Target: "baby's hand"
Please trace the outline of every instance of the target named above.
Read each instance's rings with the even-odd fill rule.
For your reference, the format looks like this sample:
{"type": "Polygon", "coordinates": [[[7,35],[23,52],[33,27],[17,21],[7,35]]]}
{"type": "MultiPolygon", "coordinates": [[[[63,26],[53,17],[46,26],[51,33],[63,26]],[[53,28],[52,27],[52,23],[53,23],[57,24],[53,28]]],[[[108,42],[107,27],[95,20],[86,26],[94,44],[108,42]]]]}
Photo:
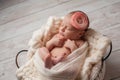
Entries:
{"type": "Polygon", "coordinates": [[[62,36],[58,34],[54,36],[51,40],[46,43],[46,48],[47,46],[48,50],[52,50],[53,48],[57,46],[58,47],[62,46],[64,44],[65,38],[62,36]]]}
{"type": "Polygon", "coordinates": [[[77,45],[74,43],[76,42],[68,39],[65,43],[64,46],[65,47],[70,49],[71,51],[71,52],[75,50],[76,48],[77,50],[77,45]]]}
{"type": "Polygon", "coordinates": [[[53,36],[53,42],[55,46],[62,46],[64,44],[65,38],[61,35],[57,34],[54,38],[53,36]]]}

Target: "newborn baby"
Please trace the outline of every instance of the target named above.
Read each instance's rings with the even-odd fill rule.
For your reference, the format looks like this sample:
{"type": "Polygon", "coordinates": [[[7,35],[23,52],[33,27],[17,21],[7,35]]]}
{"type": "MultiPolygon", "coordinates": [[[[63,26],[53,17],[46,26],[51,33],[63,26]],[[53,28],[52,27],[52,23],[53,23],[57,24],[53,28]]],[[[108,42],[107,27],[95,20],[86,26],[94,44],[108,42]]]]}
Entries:
{"type": "Polygon", "coordinates": [[[76,49],[80,47],[84,44],[85,41],[82,38],[82,37],[87,29],[88,29],[89,23],[89,22],[88,18],[86,14],[80,11],[75,11],[73,12],[72,12],[68,14],[64,17],[63,21],[59,29],[59,32],[50,39],[46,44],[46,46],[39,49],[39,54],[42,59],[45,63],[45,67],[48,68],[50,68],[58,63],[64,59],[72,52],[76,49]]]}

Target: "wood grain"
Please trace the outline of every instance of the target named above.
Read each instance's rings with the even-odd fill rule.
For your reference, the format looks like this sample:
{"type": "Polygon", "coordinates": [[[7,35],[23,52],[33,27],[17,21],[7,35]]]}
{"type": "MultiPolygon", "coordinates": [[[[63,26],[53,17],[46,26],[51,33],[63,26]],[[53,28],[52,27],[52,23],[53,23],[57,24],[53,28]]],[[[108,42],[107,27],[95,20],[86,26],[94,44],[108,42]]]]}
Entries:
{"type": "Polygon", "coordinates": [[[1,15],[0,20],[0,24],[4,24],[10,22],[19,18],[26,17],[24,16],[35,14],[33,13],[40,12],[47,9],[52,8],[58,5],[66,2],[68,0],[59,0],[61,1],[53,0],[47,0],[49,1],[43,0],[27,0],[25,1],[20,3],[16,5],[12,6],[8,8],[6,8],[0,11],[0,17],[1,15]]]}
{"type": "Polygon", "coordinates": [[[14,58],[7,60],[3,62],[0,62],[0,80],[17,80],[16,76],[15,72],[16,74],[16,70],[17,68],[15,64],[14,58]]]}
{"type": "Polygon", "coordinates": [[[12,6],[16,5],[25,1],[26,0],[0,0],[0,10],[2,10],[6,8],[8,8],[12,6]]]}
{"type": "Polygon", "coordinates": [[[117,51],[113,51],[110,57],[108,58],[108,60],[106,61],[106,75],[105,75],[105,80],[119,80],[120,79],[120,62],[119,62],[120,61],[120,50],[117,51]],[[116,79],[115,78],[116,78],[116,79]],[[117,79],[118,78],[118,79],[117,79]]]}
{"type": "Polygon", "coordinates": [[[1,49],[0,54],[0,80],[16,80],[15,72],[17,68],[16,69],[15,62],[14,63],[16,53],[22,49],[28,49],[28,42],[29,40],[32,36],[33,31],[34,31],[40,28],[42,24],[44,24],[49,16],[54,15],[58,16],[62,16],[73,10],[81,10],[85,12],[86,12],[90,19],[90,27],[105,35],[107,35],[111,40],[113,44],[113,50],[111,55],[107,61],[106,64],[106,71],[105,80],[109,80],[115,78],[119,78],[116,80],[119,80],[120,72],[120,65],[119,60],[120,54],[120,37],[119,39],[120,33],[119,34],[120,28],[120,0],[80,0],[82,1],[76,0],[47,0],[49,1],[43,0],[0,0],[0,35],[0,51],[1,49]]]}

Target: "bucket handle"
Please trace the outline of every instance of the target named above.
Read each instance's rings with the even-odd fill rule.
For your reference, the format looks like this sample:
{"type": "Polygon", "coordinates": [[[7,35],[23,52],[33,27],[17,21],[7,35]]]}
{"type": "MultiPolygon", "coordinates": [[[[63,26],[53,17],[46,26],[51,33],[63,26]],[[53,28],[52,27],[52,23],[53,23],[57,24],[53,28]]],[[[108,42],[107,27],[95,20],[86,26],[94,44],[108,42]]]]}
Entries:
{"type": "Polygon", "coordinates": [[[102,60],[102,61],[106,61],[111,54],[112,50],[112,42],[110,42],[110,50],[107,56],[103,57],[102,60]]]}
{"type": "Polygon", "coordinates": [[[15,58],[15,62],[18,69],[20,67],[18,63],[18,57],[20,54],[20,53],[24,52],[28,52],[28,50],[22,50],[18,52],[15,58]]]}

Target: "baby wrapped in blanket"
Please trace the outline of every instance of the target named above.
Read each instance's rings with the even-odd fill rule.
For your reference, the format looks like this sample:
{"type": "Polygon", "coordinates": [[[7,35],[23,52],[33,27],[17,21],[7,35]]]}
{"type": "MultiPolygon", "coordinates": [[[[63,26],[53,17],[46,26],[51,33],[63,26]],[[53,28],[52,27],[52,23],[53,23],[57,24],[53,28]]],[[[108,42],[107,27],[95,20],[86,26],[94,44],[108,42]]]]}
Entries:
{"type": "MultiPolygon", "coordinates": [[[[21,80],[94,80],[95,78],[94,79],[93,73],[95,73],[96,69],[98,69],[99,64],[98,64],[101,60],[102,57],[105,52],[108,45],[109,45],[110,41],[109,39],[103,36],[95,31],[91,29],[88,29],[89,23],[89,22],[88,18],[86,14],[80,11],[75,11],[70,13],[63,18],[52,17],[48,19],[47,25],[44,26],[43,29],[40,29],[34,32],[32,38],[29,43],[30,48],[28,52],[29,61],[24,65],[19,68],[16,73],[18,79],[21,80]]],[[[95,80],[101,80],[104,78],[103,77],[101,79],[97,79],[95,80]]]]}
{"type": "Polygon", "coordinates": [[[89,21],[87,15],[84,13],[80,11],[75,11],[73,12],[72,12],[66,15],[60,26],[59,31],[57,34],[52,37],[52,39],[51,39],[47,42],[46,43],[45,47],[40,48],[39,50],[39,54],[42,59],[45,63],[45,67],[48,68],[50,68],[55,65],[59,62],[63,60],[71,53],[76,49],[81,47],[85,42],[85,41],[82,37],[87,29],[89,25],[89,21]]]}

